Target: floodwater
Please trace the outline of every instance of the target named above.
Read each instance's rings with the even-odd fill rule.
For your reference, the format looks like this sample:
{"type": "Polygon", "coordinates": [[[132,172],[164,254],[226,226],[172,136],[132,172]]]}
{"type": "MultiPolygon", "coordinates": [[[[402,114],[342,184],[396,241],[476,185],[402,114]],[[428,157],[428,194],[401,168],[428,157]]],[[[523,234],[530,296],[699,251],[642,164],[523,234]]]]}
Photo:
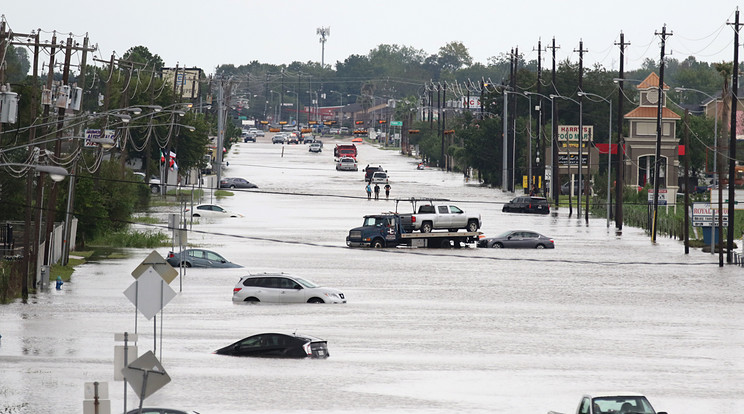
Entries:
{"type": "MultiPolygon", "coordinates": [[[[157,317],[157,325],[138,314],[122,292],[135,281],[130,274],[151,250],[126,249],[128,257],[84,264],[61,289],[38,293],[26,304],[0,305],[0,412],[45,414],[82,412],[84,382],[107,382],[113,412],[123,412],[125,386],[113,377],[114,333],[139,332],[139,354],[153,350],[173,380],[146,400],[144,405],[191,409],[204,413],[290,412],[485,412],[520,413],[573,412],[582,394],[606,390],[644,392],[657,410],[672,413],[744,413],[743,268],[717,266],[717,257],[694,249],[686,256],[681,242],[661,237],[655,245],[641,230],[626,227],[621,237],[607,229],[605,219],[591,219],[588,225],[563,209],[550,216],[504,214],[500,207],[512,196],[465,180],[461,174],[416,169],[416,161],[366,144],[359,147],[360,166],[381,164],[391,176],[392,197],[446,197],[465,210],[482,213],[484,234],[491,236],[509,229],[532,229],[554,238],[556,250],[444,249],[351,249],[344,246],[348,229],[360,225],[363,215],[396,209],[394,201],[367,201],[362,172],[335,172],[330,138],[321,154],[308,153],[307,146],[273,146],[268,136],[258,143],[236,144],[224,175],[243,177],[261,186],[216,201],[245,217],[198,221],[189,235],[191,245],[209,248],[246,267],[241,269],[191,269],[170,284],[178,294],[157,317]],[[343,290],[349,301],[343,305],[248,305],[231,303],[231,291],[241,274],[264,271],[283,271],[343,290]],[[270,331],[303,333],[327,339],[331,357],[325,360],[280,360],[218,356],[211,352],[251,334],[270,331]]],[[[126,408],[135,408],[139,401],[129,388],[126,408]]],[[[167,223],[165,208],[149,213],[167,223]]],[[[156,249],[164,257],[169,248],[156,249]]]]}

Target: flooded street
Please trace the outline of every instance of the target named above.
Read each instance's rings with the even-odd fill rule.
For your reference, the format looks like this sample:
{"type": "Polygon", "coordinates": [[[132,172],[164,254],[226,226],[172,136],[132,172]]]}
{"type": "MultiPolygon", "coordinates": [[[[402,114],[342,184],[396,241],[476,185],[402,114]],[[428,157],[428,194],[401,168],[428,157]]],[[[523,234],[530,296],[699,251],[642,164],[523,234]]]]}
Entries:
{"type": "MultiPolygon", "coordinates": [[[[365,144],[359,146],[359,172],[335,171],[332,139],[326,139],[322,154],[309,153],[307,145],[273,146],[268,136],[259,142],[234,145],[224,177],[242,177],[260,186],[258,190],[235,190],[235,196],[214,201],[244,217],[198,220],[188,238],[191,245],[213,250],[246,267],[238,269],[191,269],[170,284],[178,294],[157,317],[157,343],[153,343],[154,324],[139,314],[122,292],[134,282],[131,273],[152,249],[127,249],[127,258],[88,263],[77,268],[69,284],[34,295],[29,304],[15,303],[0,307],[0,412],[45,414],[82,412],[83,384],[91,381],[108,382],[112,412],[123,412],[124,384],[113,379],[114,333],[139,331],[139,354],[153,349],[173,381],[144,401],[146,405],[196,410],[202,414],[260,412],[476,412],[519,413],[574,412],[582,394],[610,389],[644,393],[657,410],[671,413],[744,413],[744,267],[717,267],[717,258],[693,248],[687,257],[681,242],[661,237],[654,246],[642,230],[626,227],[620,237],[599,218],[586,223],[564,209],[548,216],[501,213],[501,208],[511,195],[464,180],[462,174],[416,169],[416,160],[365,144]],[[555,239],[555,250],[464,249],[349,249],[344,242],[350,228],[360,226],[363,215],[395,210],[394,197],[444,197],[465,210],[481,212],[486,237],[512,229],[534,230],[555,239]],[[309,305],[233,304],[232,290],[241,275],[266,271],[291,273],[343,291],[349,302],[342,305],[309,305]],[[331,357],[325,360],[291,360],[229,357],[211,353],[239,339],[261,332],[303,333],[327,340],[331,357]],[[367,201],[362,170],[366,164],[383,166],[391,177],[391,200],[367,201]]],[[[167,209],[155,209],[149,214],[167,223],[167,209]]],[[[136,408],[138,400],[129,388],[126,409],[136,408]]],[[[410,205],[400,203],[398,210],[409,213],[410,205]]],[[[170,248],[160,248],[156,250],[164,257],[170,248]]]]}

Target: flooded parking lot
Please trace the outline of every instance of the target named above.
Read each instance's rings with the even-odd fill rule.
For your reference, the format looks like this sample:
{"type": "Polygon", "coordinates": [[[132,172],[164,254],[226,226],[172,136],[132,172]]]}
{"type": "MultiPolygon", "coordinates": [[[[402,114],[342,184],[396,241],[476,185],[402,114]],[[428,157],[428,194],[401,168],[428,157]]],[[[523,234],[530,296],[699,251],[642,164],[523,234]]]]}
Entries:
{"type": "MultiPolygon", "coordinates": [[[[130,274],[151,249],[128,249],[125,258],[91,262],[79,267],[62,290],[39,292],[30,302],[0,306],[0,409],[15,413],[81,413],[84,382],[108,381],[112,412],[122,412],[124,384],[113,380],[114,333],[139,331],[139,354],[154,349],[173,381],[146,400],[146,405],[191,409],[204,413],[285,412],[514,412],[518,413],[573,412],[581,394],[597,390],[629,390],[646,394],[656,409],[671,413],[744,412],[743,268],[717,266],[717,258],[694,249],[686,256],[680,242],[660,237],[656,245],[641,230],[626,227],[621,237],[605,226],[605,219],[591,219],[588,225],[563,209],[548,216],[501,213],[501,206],[512,196],[463,179],[462,174],[416,169],[417,161],[391,151],[360,144],[358,166],[382,165],[391,177],[391,197],[446,197],[465,210],[481,212],[484,234],[491,236],[510,229],[532,229],[555,239],[555,250],[455,249],[349,249],[344,242],[349,229],[361,225],[363,215],[396,210],[393,200],[367,201],[362,172],[335,171],[331,139],[320,154],[311,153],[304,145],[272,146],[269,137],[256,143],[237,144],[229,156],[225,175],[245,178],[261,187],[215,201],[244,217],[198,220],[189,236],[189,244],[217,251],[244,269],[191,269],[170,285],[179,293],[157,318],[157,326],[138,314],[122,292],[135,281],[130,274]],[[286,272],[343,290],[349,303],[341,305],[254,305],[231,302],[232,289],[241,275],[263,271],[286,272]],[[288,360],[225,357],[211,352],[244,337],[261,332],[299,332],[327,339],[331,357],[325,360],[288,360]]],[[[139,403],[128,389],[128,409],[139,403]]],[[[167,211],[156,209],[149,214],[165,219],[167,211]]],[[[169,248],[156,249],[164,257],[169,248]]]]}

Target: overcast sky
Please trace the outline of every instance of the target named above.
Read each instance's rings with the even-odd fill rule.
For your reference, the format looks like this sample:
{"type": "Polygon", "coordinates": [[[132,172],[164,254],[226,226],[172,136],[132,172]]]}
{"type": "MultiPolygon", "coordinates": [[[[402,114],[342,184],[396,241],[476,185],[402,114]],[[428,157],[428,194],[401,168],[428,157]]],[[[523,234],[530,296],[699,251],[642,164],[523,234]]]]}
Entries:
{"type": "MultiPolygon", "coordinates": [[[[246,64],[254,60],[274,64],[321,61],[321,47],[316,29],[322,27],[331,28],[325,46],[325,63],[333,65],[353,54],[366,54],[379,44],[396,44],[422,49],[428,54],[436,54],[440,47],[451,41],[462,41],[476,62],[487,63],[487,59],[517,47],[527,61],[536,59],[538,39],[544,47],[556,38],[556,59],[578,61],[579,40],[584,41],[585,67],[598,63],[609,69],[618,69],[619,49],[615,44],[622,30],[629,45],[626,54],[626,69],[637,69],[646,58],[659,59],[659,37],[654,35],[665,25],[673,34],[667,41],[667,52],[680,61],[693,54],[701,62],[733,61],[733,24],[737,0],[679,0],[675,2],[628,0],[621,2],[578,0],[528,0],[514,1],[480,0],[461,1],[377,0],[367,2],[356,0],[276,0],[272,1],[224,0],[199,1],[193,0],[131,0],[120,2],[101,0],[36,1],[6,0],[0,6],[0,11],[13,32],[24,33],[41,28],[44,39],[50,39],[54,29],[63,37],[72,32],[81,42],[87,32],[91,43],[99,45],[95,56],[108,60],[114,51],[119,56],[132,46],[142,45],[163,58],[166,66],[199,67],[209,74],[220,64],[246,64]]],[[[543,66],[550,67],[552,63],[548,52],[543,54],[543,66]]]]}

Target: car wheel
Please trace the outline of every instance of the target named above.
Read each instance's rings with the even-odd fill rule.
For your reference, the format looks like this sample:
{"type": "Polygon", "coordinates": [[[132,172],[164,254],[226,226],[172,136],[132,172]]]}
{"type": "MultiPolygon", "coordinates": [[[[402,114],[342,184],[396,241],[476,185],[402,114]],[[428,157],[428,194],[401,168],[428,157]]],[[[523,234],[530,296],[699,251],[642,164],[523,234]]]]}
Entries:
{"type": "Polygon", "coordinates": [[[538,244],[534,247],[537,249],[543,249],[546,247],[542,244],[538,244]]]}
{"type": "Polygon", "coordinates": [[[501,242],[497,242],[495,243],[490,247],[495,248],[502,248],[504,247],[502,243],[501,242]]]}
{"type": "Polygon", "coordinates": [[[196,213],[191,216],[194,217],[199,218],[200,216],[200,214],[196,213]]]}
{"type": "Polygon", "coordinates": [[[450,239],[442,239],[440,242],[440,248],[451,248],[452,246],[450,239]]]}
{"type": "Polygon", "coordinates": [[[248,298],[244,299],[244,302],[257,303],[261,301],[258,298],[254,297],[246,297],[248,298]]]}
{"type": "Polygon", "coordinates": [[[160,192],[160,190],[158,186],[151,186],[151,192],[152,194],[156,194],[160,192]]]}
{"type": "Polygon", "coordinates": [[[192,266],[190,262],[184,262],[184,266],[187,268],[191,268],[192,266]]]}
{"type": "Polygon", "coordinates": [[[235,185],[229,185],[231,186],[228,188],[233,189],[235,188],[235,185]]]}
{"type": "Polygon", "coordinates": [[[313,297],[308,300],[308,303],[316,304],[320,304],[325,303],[321,298],[313,297]]]}
{"type": "Polygon", "coordinates": [[[423,222],[421,226],[421,232],[424,233],[430,233],[432,230],[432,223],[430,222],[423,222]]]}
{"type": "Polygon", "coordinates": [[[468,222],[467,229],[468,232],[476,232],[478,229],[478,223],[474,220],[472,220],[468,222]]]}
{"type": "Polygon", "coordinates": [[[377,249],[384,248],[385,246],[385,244],[383,240],[381,239],[375,239],[372,243],[372,247],[377,249]]]}

